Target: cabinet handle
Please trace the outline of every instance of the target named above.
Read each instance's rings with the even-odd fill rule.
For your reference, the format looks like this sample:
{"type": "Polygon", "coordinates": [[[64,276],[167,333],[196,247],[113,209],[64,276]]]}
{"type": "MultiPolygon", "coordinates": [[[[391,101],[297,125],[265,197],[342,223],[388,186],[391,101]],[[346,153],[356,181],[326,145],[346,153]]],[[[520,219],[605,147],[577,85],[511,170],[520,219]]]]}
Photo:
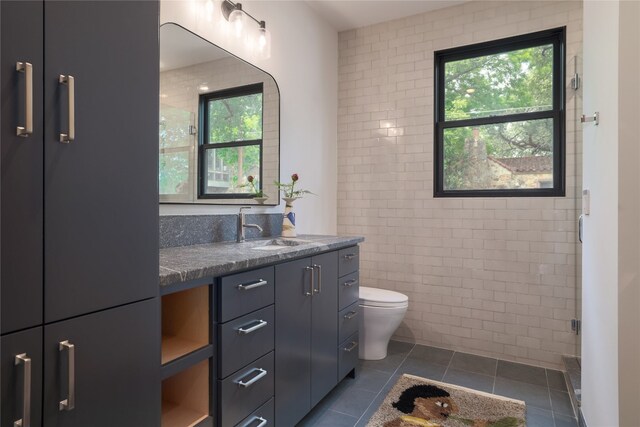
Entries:
{"type": "Polygon", "coordinates": [[[308,291],[304,292],[304,295],[307,296],[312,296],[314,291],[314,268],[308,266],[304,268],[306,271],[310,271],[310,291],[308,291]]]}
{"type": "Polygon", "coordinates": [[[75,80],[73,76],[69,75],[59,75],[59,83],[67,86],[68,90],[68,133],[60,133],[59,137],[59,141],[63,143],[68,143],[74,141],[75,137],[75,80]]]}
{"type": "Polygon", "coordinates": [[[15,356],[14,363],[17,366],[21,364],[24,364],[23,381],[23,395],[22,418],[15,421],[14,420],[13,427],[30,427],[31,403],[31,360],[26,353],[23,353],[15,356]]]}
{"type": "Polygon", "coordinates": [[[350,320],[357,316],[357,312],[355,311],[351,311],[345,315],[344,316],[345,319],[350,320]]]}
{"type": "Polygon", "coordinates": [[[351,287],[358,283],[358,280],[356,279],[351,279],[351,280],[344,282],[343,285],[345,287],[351,287]]]}
{"type": "Polygon", "coordinates": [[[315,269],[317,269],[318,273],[318,286],[316,290],[314,287],[313,292],[316,293],[321,293],[322,289],[322,266],[320,265],[314,264],[312,268],[315,269]]]}
{"type": "Polygon", "coordinates": [[[261,368],[255,368],[250,372],[239,380],[238,381],[238,385],[241,387],[247,388],[258,381],[262,378],[267,375],[267,371],[261,368]],[[244,379],[250,375],[255,374],[253,373],[258,372],[260,373],[249,380],[245,382],[244,379]]]}
{"type": "Polygon", "coordinates": [[[268,283],[267,281],[262,279],[257,279],[259,280],[248,284],[240,284],[235,287],[240,291],[244,291],[253,289],[267,285],[268,283]]]}
{"type": "Polygon", "coordinates": [[[259,421],[259,424],[254,427],[263,427],[267,425],[268,423],[268,421],[264,418],[256,416],[254,416],[254,417],[242,426],[243,427],[248,427],[255,421],[259,421]]]}
{"type": "Polygon", "coordinates": [[[16,71],[25,74],[25,127],[17,126],[16,131],[16,135],[22,137],[27,137],[33,134],[33,68],[31,63],[27,62],[16,62],[16,71]]]}
{"type": "Polygon", "coordinates": [[[247,328],[243,326],[238,329],[238,333],[241,335],[246,335],[251,333],[264,327],[268,324],[268,322],[263,320],[258,320],[258,323],[253,326],[247,328]]]}
{"type": "Polygon", "coordinates": [[[343,351],[350,352],[355,349],[358,345],[358,342],[354,341],[352,341],[349,347],[345,347],[343,351]]]}
{"type": "Polygon", "coordinates": [[[59,411],[70,411],[74,409],[75,405],[75,346],[66,340],[59,343],[59,352],[66,350],[68,351],[68,394],[67,398],[59,402],[59,411]]]}
{"type": "Polygon", "coordinates": [[[346,260],[351,260],[355,258],[356,256],[356,254],[352,253],[348,253],[350,254],[346,254],[342,257],[346,260]]]}

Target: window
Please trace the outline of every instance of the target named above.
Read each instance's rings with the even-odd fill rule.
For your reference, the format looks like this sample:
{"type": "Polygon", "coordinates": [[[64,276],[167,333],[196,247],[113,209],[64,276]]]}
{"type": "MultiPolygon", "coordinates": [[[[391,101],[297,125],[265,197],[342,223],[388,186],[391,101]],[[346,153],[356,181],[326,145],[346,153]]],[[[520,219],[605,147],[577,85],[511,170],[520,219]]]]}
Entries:
{"type": "Polygon", "coordinates": [[[560,28],[486,43],[435,52],[435,107],[434,192],[436,197],[538,196],[564,196],[564,141],[565,137],[564,110],[564,28],[560,28]]]}
{"type": "Polygon", "coordinates": [[[199,190],[198,198],[204,199],[221,198],[251,198],[252,194],[246,184],[248,175],[256,177],[260,189],[262,184],[263,104],[263,83],[234,88],[212,93],[200,95],[199,190]]]}

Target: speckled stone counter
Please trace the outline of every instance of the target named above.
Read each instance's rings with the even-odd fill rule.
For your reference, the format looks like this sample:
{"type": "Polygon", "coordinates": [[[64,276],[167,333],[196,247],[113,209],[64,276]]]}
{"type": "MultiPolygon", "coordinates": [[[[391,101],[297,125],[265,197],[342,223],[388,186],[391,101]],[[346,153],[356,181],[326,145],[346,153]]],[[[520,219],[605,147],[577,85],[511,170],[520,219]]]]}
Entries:
{"type": "Polygon", "coordinates": [[[229,242],[204,244],[160,249],[160,260],[159,283],[162,288],[181,283],[205,278],[222,276],[241,271],[279,262],[352,246],[364,241],[364,237],[354,236],[344,236],[301,235],[294,239],[289,240],[304,242],[296,246],[282,246],[272,250],[261,250],[256,248],[264,246],[274,238],[255,240],[249,240],[243,243],[229,242]]]}

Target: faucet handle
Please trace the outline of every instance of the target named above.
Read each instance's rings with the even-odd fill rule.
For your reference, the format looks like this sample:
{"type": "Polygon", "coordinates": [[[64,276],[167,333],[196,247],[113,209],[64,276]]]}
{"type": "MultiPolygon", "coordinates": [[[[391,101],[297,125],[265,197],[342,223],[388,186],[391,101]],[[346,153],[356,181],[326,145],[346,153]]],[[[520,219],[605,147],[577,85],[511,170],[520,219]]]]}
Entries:
{"type": "Polygon", "coordinates": [[[243,206],[239,208],[239,213],[243,213],[241,212],[246,209],[251,209],[251,207],[249,206],[243,206]]]}

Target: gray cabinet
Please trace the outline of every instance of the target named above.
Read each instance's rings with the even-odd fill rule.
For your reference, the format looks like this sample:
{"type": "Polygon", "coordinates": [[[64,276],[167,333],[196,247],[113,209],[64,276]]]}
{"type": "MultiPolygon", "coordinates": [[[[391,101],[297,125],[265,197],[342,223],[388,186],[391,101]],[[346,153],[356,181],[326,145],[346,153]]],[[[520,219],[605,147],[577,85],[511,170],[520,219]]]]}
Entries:
{"type": "Polygon", "coordinates": [[[157,143],[159,78],[158,63],[158,6],[157,2],[131,1],[45,1],[45,10],[44,139],[45,271],[45,323],[156,296],[158,292],[158,154],[157,143]],[[60,132],[68,132],[69,85],[59,84],[59,75],[73,76],[75,83],[75,140],[65,144],[59,141],[60,132]]]}
{"type": "Polygon", "coordinates": [[[44,425],[60,427],[135,427],[160,425],[160,333],[157,322],[160,317],[158,299],[144,301],[44,326],[44,425]],[[61,410],[61,401],[73,402],[73,408],[61,410]]]}
{"type": "Polygon", "coordinates": [[[24,426],[29,422],[32,427],[42,426],[42,326],[22,331],[0,337],[0,368],[2,373],[0,384],[1,403],[0,412],[0,426],[14,426],[16,421],[22,420],[24,426]]]}
{"type": "Polygon", "coordinates": [[[0,182],[1,266],[0,272],[1,332],[5,333],[28,328],[42,323],[42,307],[43,291],[42,287],[43,203],[43,133],[42,129],[43,79],[44,62],[42,41],[43,35],[43,3],[31,1],[1,1],[0,6],[0,42],[0,85],[1,104],[0,131],[0,182]],[[21,137],[17,135],[17,126],[26,127],[26,84],[31,83],[32,99],[33,134],[21,137]],[[24,64],[21,71],[15,70],[18,62],[24,64]]]}
{"type": "Polygon", "coordinates": [[[31,426],[156,426],[160,423],[158,268],[157,118],[158,114],[158,2],[66,1],[1,1],[0,6],[0,99],[0,235],[2,264],[0,269],[2,426],[23,407],[24,364],[9,364],[24,352],[31,360],[31,426]],[[60,402],[69,392],[69,348],[59,343],[69,340],[75,350],[75,404],[60,411],[60,402]],[[32,135],[17,137],[17,126],[27,128],[27,117],[32,117],[32,135]],[[71,136],[72,123],[76,140],[61,142],[61,132],[71,136]]]}
{"type": "Polygon", "coordinates": [[[337,281],[338,275],[338,252],[330,252],[325,254],[281,264],[276,266],[276,373],[275,383],[276,407],[276,422],[278,426],[293,426],[299,421],[337,384],[338,358],[336,347],[338,340],[338,327],[337,323],[338,297],[337,281]]]}

